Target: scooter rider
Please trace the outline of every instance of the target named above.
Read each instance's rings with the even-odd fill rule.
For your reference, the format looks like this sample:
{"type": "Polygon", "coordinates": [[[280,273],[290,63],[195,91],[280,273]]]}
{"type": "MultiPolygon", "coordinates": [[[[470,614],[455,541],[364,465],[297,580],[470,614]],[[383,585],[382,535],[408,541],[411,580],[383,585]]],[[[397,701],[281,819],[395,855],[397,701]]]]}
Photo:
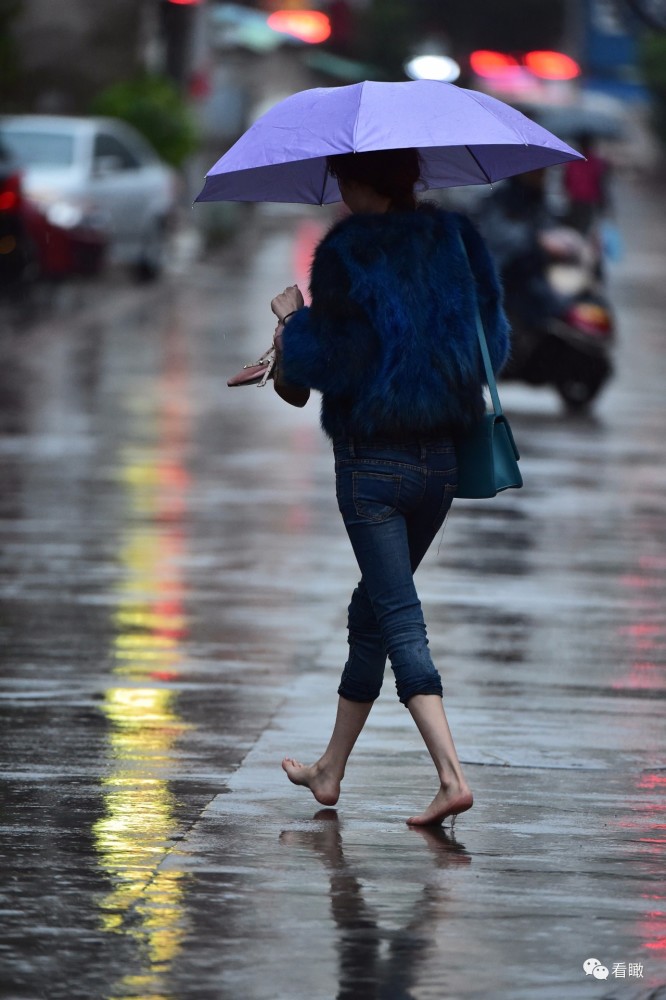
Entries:
{"type": "Polygon", "coordinates": [[[542,235],[557,225],[547,205],[544,188],[545,170],[538,170],[510,178],[486,201],[483,212],[478,219],[478,225],[491,250],[502,279],[507,312],[516,320],[532,329],[557,311],[559,300],[546,278],[548,255],[541,243],[542,235]]]}

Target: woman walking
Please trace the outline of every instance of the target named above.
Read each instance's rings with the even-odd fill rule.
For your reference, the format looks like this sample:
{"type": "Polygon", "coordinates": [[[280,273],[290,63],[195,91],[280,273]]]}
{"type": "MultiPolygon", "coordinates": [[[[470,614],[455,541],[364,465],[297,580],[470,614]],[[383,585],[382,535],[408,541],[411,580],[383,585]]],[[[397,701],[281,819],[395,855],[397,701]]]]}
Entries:
{"type": "Polygon", "coordinates": [[[443,707],[441,680],[430,655],[424,618],[412,577],[447,515],[457,484],[455,441],[483,412],[483,370],[476,333],[475,312],[478,301],[494,370],[501,366],[508,350],[508,333],[496,271],[481,238],[466,217],[416,202],[414,190],[419,177],[419,157],[412,148],[331,156],[328,163],[351,214],[333,227],[316,249],[311,272],[311,305],[307,308],[296,285],[274,297],[270,306],[278,319],[275,340],[278,356],[275,390],[289,402],[303,406],[312,388],[322,392],[321,426],[333,442],[338,505],[361,572],[348,612],[349,656],[342,675],[335,727],[323,755],[311,766],[286,757],[282,765],[292,783],[308,787],[320,804],[336,804],[347,761],[381,688],[387,657],[393,670],[398,696],[413,718],[436,767],[438,787],[431,805],[406,821],[414,825],[438,824],[472,807],[473,798],[459,761],[443,707]]]}

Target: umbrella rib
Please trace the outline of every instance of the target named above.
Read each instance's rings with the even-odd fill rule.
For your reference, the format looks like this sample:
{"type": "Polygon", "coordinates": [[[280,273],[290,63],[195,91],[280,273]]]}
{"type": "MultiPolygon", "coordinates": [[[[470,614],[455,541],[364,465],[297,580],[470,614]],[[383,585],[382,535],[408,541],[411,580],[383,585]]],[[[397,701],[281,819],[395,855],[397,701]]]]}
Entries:
{"type": "Polygon", "coordinates": [[[492,184],[492,180],[469,145],[466,145],[465,148],[473,159],[486,179],[487,183],[492,184]]]}
{"type": "Polygon", "coordinates": [[[358,104],[357,107],[352,140],[353,151],[357,152],[357,135],[360,105],[363,97],[363,93],[366,80],[360,83],[358,104]]]}
{"type": "MultiPolygon", "coordinates": [[[[365,81],[361,81],[359,85],[359,96],[352,140],[352,151],[356,153],[356,134],[358,126],[358,118],[360,105],[362,98],[365,81]]],[[[324,179],[319,204],[323,206],[328,174],[328,170],[327,157],[325,160],[325,164],[324,179]]]]}
{"type": "Polygon", "coordinates": [[[324,165],[323,182],[319,201],[319,205],[323,206],[324,202],[324,198],[326,187],[328,175],[328,167],[327,160],[325,157],[324,161],[324,165]]]}

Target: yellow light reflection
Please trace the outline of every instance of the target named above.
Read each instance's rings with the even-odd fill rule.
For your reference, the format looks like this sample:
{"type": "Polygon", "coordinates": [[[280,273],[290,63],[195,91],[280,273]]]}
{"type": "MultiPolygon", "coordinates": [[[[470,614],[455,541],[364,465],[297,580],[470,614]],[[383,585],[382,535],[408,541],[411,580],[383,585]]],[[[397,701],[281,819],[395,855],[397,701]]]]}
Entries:
{"type": "Polygon", "coordinates": [[[170,837],[175,831],[173,797],[165,780],[147,775],[156,759],[169,759],[174,742],[184,727],[173,710],[173,692],[167,690],[118,688],[106,692],[105,714],[118,728],[111,732],[111,743],[116,761],[122,761],[122,768],[103,782],[106,815],[95,824],[93,832],[104,867],[115,874],[116,886],[100,903],[104,930],[124,932],[126,919],[142,919],[128,931],[145,950],[153,969],[171,960],[178,948],[183,932],[179,927],[182,891],[180,872],[161,872],[155,869],[171,845],[170,837]]]}
{"type": "Polygon", "coordinates": [[[130,935],[138,945],[140,961],[150,970],[143,975],[124,977],[120,997],[136,997],[139,981],[144,996],[155,998],[155,990],[180,948],[185,931],[182,873],[178,871],[161,871],[160,866],[178,829],[174,814],[174,800],[167,781],[157,775],[162,762],[172,760],[174,743],[186,727],[174,709],[174,692],[167,689],[149,688],[114,688],[106,692],[103,710],[112,726],[109,739],[116,769],[103,783],[105,814],[93,827],[93,835],[102,866],[113,877],[114,889],[99,902],[104,931],[130,935]]]}
{"type": "Polygon", "coordinates": [[[111,881],[112,889],[99,903],[102,929],[128,937],[136,944],[136,957],[106,1000],[170,1000],[168,973],[182,945],[187,926],[184,898],[184,873],[163,866],[175,838],[181,834],[170,784],[178,772],[177,741],[188,727],[178,713],[176,690],[168,685],[180,677],[183,661],[182,640],[187,634],[182,569],[185,541],[183,526],[189,482],[182,454],[187,437],[183,351],[175,349],[183,338],[178,329],[167,331],[164,355],[165,371],[142,397],[142,407],[134,407],[135,397],[128,397],[127,408],[132,415],[138,439],[152,444],[122,449],[118,477],[125,491],[127,525],[119,541],[119,559],[124,572],[115,590],[117,604],[112,616],[115,634],[110,647],[116,681],[105,693],[102,708],[109,725],[108,741],[111,771],[102,783],[104,814],[95,824],[92,831],[100,862],[111,881]]]}

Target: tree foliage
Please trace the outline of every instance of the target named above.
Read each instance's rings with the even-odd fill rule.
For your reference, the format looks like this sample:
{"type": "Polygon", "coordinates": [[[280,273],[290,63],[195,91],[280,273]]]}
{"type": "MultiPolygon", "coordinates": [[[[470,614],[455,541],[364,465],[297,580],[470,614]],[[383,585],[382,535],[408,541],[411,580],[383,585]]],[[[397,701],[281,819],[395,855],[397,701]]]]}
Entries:
{"type": "Polygon", "coordinates": [[[103,91],[93,100],[90,109],[91,114],[115,117],[125,120],[141,132],[165,161],[178,168],[198,148],[198,136],[196,124],[185,100],[172,82],[161,76],[143,74],[135,78],[114,84],[103,91]]]}

